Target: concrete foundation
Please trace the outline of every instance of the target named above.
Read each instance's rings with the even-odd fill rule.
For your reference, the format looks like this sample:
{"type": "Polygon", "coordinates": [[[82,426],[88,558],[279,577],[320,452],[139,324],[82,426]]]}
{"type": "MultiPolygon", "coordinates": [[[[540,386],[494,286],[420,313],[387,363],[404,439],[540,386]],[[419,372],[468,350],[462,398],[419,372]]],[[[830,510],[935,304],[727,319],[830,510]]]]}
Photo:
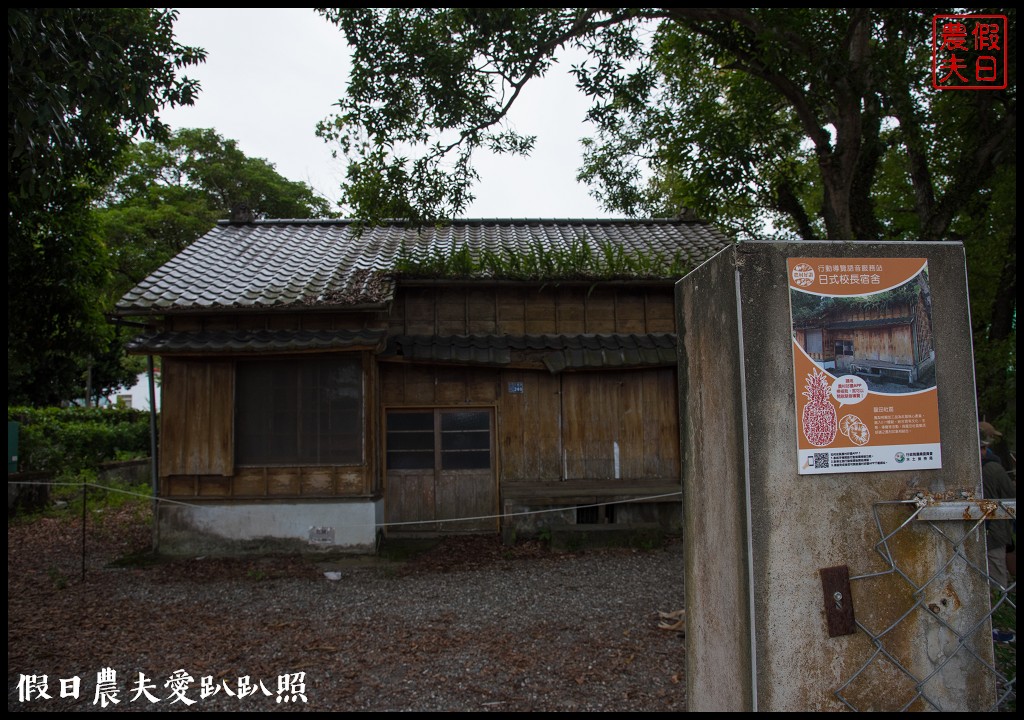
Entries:
{"type": "MultiPolygon", "coordinates": [[[[588,505],[598,502],[610,502],[606,497],[587,497],[563,508],[546,503],[535,503],[525,499],[506,500],[504,504],[504,517],[502,523],[502,537],[508,545],[518,539],[535,538],[557,526],[584,524],[578,521],[576,505],[588,505]]],[[[682,534],[682,517],[677,497],[675,502],[625,502],[613,503],[612,519],[608,520],[608,512],[603,504],[594,509],[599,518],[596,525],[613,527],[620,525],[653,524],[666,534],[682,534]]]]}
{"type": "Polygon", "coordinates": [[[272,502],[244,505],[233,503],[161,504],[158,515],[157,552],[170,555],[217,555],[259,552],[334,551],[369,553],[376,551],[377,528],[383,521],[383,500],[360,499],[348,501],[314,502],[272,502]]]}
{"type": "Polygon", "coordinates": [[[588,524],[576,524],[554,525],[550,528],[550,549],[555,552],[572,552],[593,548],[621,547],[646,549],[650,550],[662,546],[665,539],[665,531],[656,523],[617,523],[600,525],[588,524]]]}
{"type": "MultiPolygon", "coordinates": [[[[829,711],[847,708],[977,710],[990,708],[995,696],[994,680],[983,664],[992,662],[988,587],[977,567],[985,568],[983,534],[971,533],[958,557],[929,523],[912,521],[889,544],[898,573],[876,551],[881,525],[887,533],[911,516],[912,505],[878,505],[922,495],[951,498],[977,491],[980,478],[971,341],[963,248],[952,243],[801,243],[749,243],[728,248],[677,284],[681,354],[680,374],[681,442],[683,450],[688,702],[690,711],[829,711]],[[930,282],[941,439],[942,469],[799,475],[796,404],[787,262],[789,258],[927,258],[930,282]],[[857,628],[849,635],[829,636],[821,570],[837,566],[848,566],[857,628]],[[877,659],[879,642],[891,656],[877,659]]],[[[940,529],[953,538],[967,534],[972,523],[946,521],[940,529]]]]}

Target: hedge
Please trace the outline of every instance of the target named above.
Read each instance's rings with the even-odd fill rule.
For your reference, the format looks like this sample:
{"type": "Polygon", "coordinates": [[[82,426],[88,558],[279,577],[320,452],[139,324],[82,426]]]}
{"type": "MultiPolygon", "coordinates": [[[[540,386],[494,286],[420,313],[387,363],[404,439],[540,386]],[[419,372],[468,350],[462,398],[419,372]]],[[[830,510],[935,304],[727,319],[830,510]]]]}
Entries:
{"type": "Polygon", "coordinates": [[[148,457],[150,446],[149,414],[145,411],[122,408],[46,408],[8,407],[8,420],[20,422],[19,437],[19,470],[24,471],[48,471],[57,474],[76,474],[84,469],[97,468],[100,463],[133,455],[139,457],[148,457]]]}

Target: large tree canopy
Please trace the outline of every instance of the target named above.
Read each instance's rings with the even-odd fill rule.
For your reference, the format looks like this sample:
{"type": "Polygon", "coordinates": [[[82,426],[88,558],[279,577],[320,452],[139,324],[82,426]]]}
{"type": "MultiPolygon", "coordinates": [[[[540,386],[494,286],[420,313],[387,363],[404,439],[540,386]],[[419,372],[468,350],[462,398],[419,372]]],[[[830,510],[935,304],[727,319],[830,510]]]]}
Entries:
{"type": "MultiPolygon", "coordinates": [[[[632,215],[676,214],[683,205],[741,237],[932,240],[962,238],[972,259],[972,285],[984,284],[973,311],[983,413],[992,418],[1014,412],[1015,324],[1015,206],[1000,204],[1015,193],[1015,57],[1011,51],[1006,91],[937,91],[930,86],[932,17],[953,9],[833,9],[655,8],[375,9],[323,9],[353,46],[353,70],[338,112],[321,123],[318,133],[337,144],[350,163],[342,198],[357,216],[372,221],[388,215],[426,221],[460,214],[472,199],[474,150],[527,153],[534,141],[510,128],[505,118],[525,85],[546,73],[566,47],[583,51],[588,59],[573,67],[580,89],[594,101],[586,119],[594,126],[579,174],[606,207],[632,215]]],[[[1009,38],[1015,37],[1015,10],[1003,10],[1009,17],[1009,38]]]]}
{"type": "Polygon", "coordinates": [[[118,154],[140,133],[158,137],[167,131],[156,114],[167,105],[191,104],[199,86],[177,72],[204,59],[203,50],[178,45],[173,36],[174,12],[144,8],[15,8],[8,11],[8,402],[48,403],[68,397],[85,367],[107,353],[111,334],[97,300],[107,283],[105,252],[90,207],[111,177],[118,154]]]}
{"type": "Polygon", "coordinates": [[[183,46],[173,39],[173,11],[138,8],[13,8],[8,10],[8,154],[9,198],[37,202],[53,197],[75,183],[106,180],[117,153],[139,133],[158,136],[167,131],[157,116],[162,107],[192,104],[199,88],[195,81],[177,76],[179,70],[202,61],[206,55],[201,49],[183,46]]]}

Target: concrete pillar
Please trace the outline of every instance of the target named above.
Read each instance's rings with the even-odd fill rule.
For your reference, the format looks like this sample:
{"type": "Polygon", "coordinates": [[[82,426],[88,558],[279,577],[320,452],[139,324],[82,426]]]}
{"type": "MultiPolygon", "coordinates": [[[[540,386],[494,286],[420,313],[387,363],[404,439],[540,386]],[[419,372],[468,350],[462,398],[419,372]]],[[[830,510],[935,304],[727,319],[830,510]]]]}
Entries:
{"type": "Polygon", "coordinates": [[[995,680],[983,664],[992,662],[988,591],[984,571],[984,539],[971,522],[910,522],[878,552],[879,536],[899,527],[913,512],[914,504],[879,504],[918,497],[959,499],[980,489],[980,468],[971,340],[963,247],[953,243],[747,243],[730,247],[680,281],[678,289],[686,573],[688,703],[690,711],[795,711],[914,709],[976,710],[990,708],[995,698],[995,680]],[[802,421],[798,414],[788,265],[789,258],[926,258],[941,452],[941,467],[868,469],[864,466],[819,474],[801,474],[797,443],[802,421]],[[847,567],[857,628],[852,633],[830,637],[821,570],[847,567]],[[958,555],[937,528],[953,537],[968,535],[958,555]]]}

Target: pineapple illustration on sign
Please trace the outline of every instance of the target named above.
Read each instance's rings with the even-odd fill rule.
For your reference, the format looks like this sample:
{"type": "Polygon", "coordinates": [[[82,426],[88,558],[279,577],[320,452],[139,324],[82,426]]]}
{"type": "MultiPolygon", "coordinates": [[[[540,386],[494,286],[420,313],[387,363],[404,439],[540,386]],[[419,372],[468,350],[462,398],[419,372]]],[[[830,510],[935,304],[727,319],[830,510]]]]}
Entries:
{"type": "Polygon", "coordinates": [[[832,443],[835,439],[838,427],[836,410],[830,401],[830,384],[828,376],[819,370],[815,370],[806,376],[805,388],[807,392],[801,393],[809,399],[802,412],[801,423],[804,435],[810,444],[816,447],[824,447],[832,443]]]}

